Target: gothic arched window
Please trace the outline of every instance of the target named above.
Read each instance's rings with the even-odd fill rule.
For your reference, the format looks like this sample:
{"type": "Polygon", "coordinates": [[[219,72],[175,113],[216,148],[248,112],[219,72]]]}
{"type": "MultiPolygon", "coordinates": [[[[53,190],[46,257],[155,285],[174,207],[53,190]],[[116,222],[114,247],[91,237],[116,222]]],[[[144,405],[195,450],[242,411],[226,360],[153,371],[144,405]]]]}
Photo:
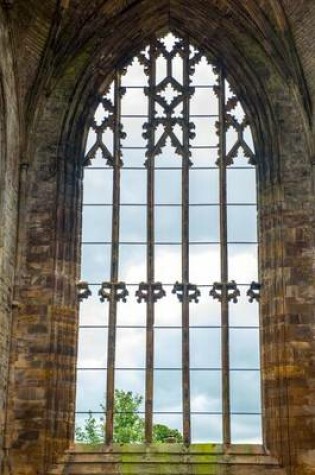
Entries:
{"type": "Polygon", "coordinates": [[[158,423],[179,431],[185,443],[206,441],[230,443],[261,441],[261,422],[259,344],[257,211],[255,157],[249,124],[240,103],[227,82],[224,69],[219,63],[212,65],[206,55],[184,38],[168,35],[155,39],[128,64],[117,70],[110,86],[101,96],[90,126],[84,165],[82,248],[82,280],[79,284],[80,312],[79,350],[77,376],[77,423],[80,427],[89,410],[101,420],[104,412],[106,443],[115,441],[115,394],[131,393],[138,401],[136,406],[138,421],[143,422],[141,439],[147,442],[154,440],[154,429],[158,423]]]}

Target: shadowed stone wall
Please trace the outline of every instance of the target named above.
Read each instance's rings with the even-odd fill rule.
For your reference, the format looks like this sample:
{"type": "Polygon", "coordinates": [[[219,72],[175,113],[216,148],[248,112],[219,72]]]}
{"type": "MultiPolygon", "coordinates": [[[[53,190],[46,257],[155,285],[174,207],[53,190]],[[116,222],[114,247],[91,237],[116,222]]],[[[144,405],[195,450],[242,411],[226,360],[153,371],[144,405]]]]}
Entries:
{"type": "Polygon", "coordinates": [[[5,445],[4,435],[5,431],[7,383],[8,371],[8,364],[11,341],[10,343],[13,292],[16,242],[18,195],[19,138],[18,108],[16,94],[16,87],[14,71],[14,61],[12,55],[12,32],[5,13],[0,8],[0,132],[0,468],[3,460],[3,449],[5,445]]]}
{"type": "Polygon", "coordinates": [[[315,94],[314,44],[308,40],[315,31],[315,4],[310,0],[257,1],[239,2],[235,0],[112,1],[50,0],[17,0],[0,8],[0,64],[0,224],[0,349],[1,353],[0,390],[1,417],[0,435],[1,447],[5,449],[0,475],[40,475],[68,473],[99,473],[133,473],[128,464],[135,463],[139,473],[152,473],[156,448],[140,448],[141,456],[149,463],[142,466],[133,450],[108,449],[97,455],[82,453],[81,447],[65,452],[73,438],[77,331],[76,280],[79,274],[82,170],[79,164],[83,151],[86,119],[103,84],[110,81],[113,68],[135,49],[140,48],[156,31],[170,29],[188,34],[215,58],[221,57],[229,73],[229,81],[241,99],[252,124],[258,157],[260,250],[260,268],[262,285],[261,322],[263,400],[265,450],[244,448],[242,453],[222,452],[222,448],[207,449],[203,466],[198,465],[203,454],[195,456],[185,449],[164,449],[170,465],[163,465],[165,473],[250,474],[315,475],[315,455],[314,220],[314,166],[313,101],[315,94]],[[8,374],[9,378],[8,398],[5,406],[8,374]]]}

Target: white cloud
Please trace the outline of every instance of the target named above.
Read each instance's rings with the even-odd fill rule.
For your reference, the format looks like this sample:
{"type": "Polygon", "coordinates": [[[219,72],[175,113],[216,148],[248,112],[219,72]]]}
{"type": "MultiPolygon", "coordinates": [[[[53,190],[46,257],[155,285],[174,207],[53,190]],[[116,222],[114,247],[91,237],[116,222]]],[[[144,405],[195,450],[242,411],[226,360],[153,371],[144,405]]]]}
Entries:
{"type": "MultiPolygon", "coordinates": [[[[190,326],[220,326],[220,304],[209,296],[210,285],[220,280],[220,250],[218,244],[190,246],[190,279],[192,283],[207,285],[201,288],[202,293],[199,304],[192,303],[190,307],[190,326]]],[[[116,368],[139,368],[138,370],[116,371],[116,387],[144,395],[145,372],[139,369],[145,366],[145,329],[117,329],[116,368]]],[[[191,407],[193,412],[219,412],[222,406],[221,387],[221,371],[191,371],[191,407]]],[[[221,367],[220,329],[191,329],[191,368],[221,367]]],[[[154,411],[180,412],[182,408],[181,371],[155,371],[154,411]]],[[[231,372],[232,398],[232,411],[258,411],[260,406],[258,372],[231,372]]],[[[77,410],[99,410],[99,405],[104,399],[107,371],[79,371],[78,376],[77,410]]],[[[230,244],[229,249],[229,279],[246,284],[257,279],[257,246],[230,244]]],[[[96,329],[81,330],[78,363],[81,367],[106,367],[107,330],[96,329]]],[[[258,367],[259,361],[257,330],[231,330],[231,361],[233,367],[258,367]]],[[[181,368],[181,329],[164,329],[155,332],[155,366],[161,368],[181,368]]],[[[155,262],[156,280],[169,285],[181,280],[181,246],[155,246],[155,262]]],[[[120,279],[135,285],[146,278],[146,246],[133,245],[120,247],[120,279]]],[[[110,246],[91,246],[83,249],[82,278],[92,282],[100,282],[109,279],[110,246]]],[[[190,203],[218,203],[218,170],[192,170],[190,174],[190,203]]],[[[219,241],[218,207],[208,208],[192,208],[190,236],[191,241],[219,241]]],[[[112,203],[112,170],[100,171],[87,171],[85,175],[84,200],[89,203],[112,203]]],[[[256,195],[254,171],[229,169],[228,174],[228,202],[255,202],[256,195]]],[[[229,240],[252,240],[256,239],[255,220],[255,208],[230,207],[229,240]]],[[[146,171],[121,170],[121,201],[125,203],[146,203],[146,171]]],[[[181,171],[159,170],[156,174],[156,202],[161,203],[181,203],[181,171]]],[[[121,240],[146,241],[146,209],[126,208],[121,213],[121,240]]],[[[222,441],[222,420],[221,415],[192,415],[193,442],[222,441]]],[[[180,208],[160,209],[156,214],[157,241],[180,241],[180,208]]],[[[181,326],[181,305],[169,286],[165,286],[168,295],[155,306],[155,326],[181,326]]],[[[128,304],[118,303],[117,325],[129,326],[146,324],[146,306],[136,302],[135,294],[136,287],[129,285],[128,304]]],[[[105,219],[100,208],[95,208],[85,220],[83,228],[83,240],[110,240],[111,229],[110,216],[105,219]]],[[[259,418],[255,416],[232,416],[233,442],[260,442],[259,418]]],[[[239,303],[230,305],[230,325],[258,325],[258,305],[247,303],[246,287],[241,287],[242,294],[239,303]]],[[[108,303],[99,303],[97,295],[97,287],[93,287],[94,297],[81,304],[81,324],[107,325],[108,320],[108,303]]],[[[217,100],[212,90],[199,89],[191,100],[191,112],[197,114],[217,113],[217,100]]],[[[122,114],[146,114],[147,100],[141,91],[129,89],[122,100],[122,114]]],[[[197,136],[192,145],[217,144],[213,119],[195,119],[197,136]]],[[[124,129],[129,134],[123,145],[138,146],[147,144],[142,136],[144,119],[123,119],[124,129]]],[[[143,86],[148,80],[136,59],[122,80],[123,85],[143,86]]],[[[193,84],[213,83],[215,79],[211,66],[203,59],[196,67],[193,84]]],[[[181,160],[170,147],[168,142],[163,154],[156,159],[160,166],[180,166],[181,160]]],[[[142,166],[145,158],[143,151],[124,151],[125,165],[142,166]]],[[[181,415],[156,415],[153,420],[182,430],[181,415]]],[[[195,150],[193,159],[196,164],[213,165],[214,157],[195,150]]],[[[173,64],[179,81],[182,74],[181,61],[178,57],[173,64]]],[[[112,150],[112,132],[105,132],[103,139],[112,150]]],[[[88,139],[87,150],[94,144],[95,134],[91,132],[88,139]]],[[[95,165],[102,166],[106,165],[98,153],[95,165]]],[[[102,111],[97,110],[97,121],[102,120],[102,111]]],[[[234,141],[231,133],[228,146],[234,141]]]]}

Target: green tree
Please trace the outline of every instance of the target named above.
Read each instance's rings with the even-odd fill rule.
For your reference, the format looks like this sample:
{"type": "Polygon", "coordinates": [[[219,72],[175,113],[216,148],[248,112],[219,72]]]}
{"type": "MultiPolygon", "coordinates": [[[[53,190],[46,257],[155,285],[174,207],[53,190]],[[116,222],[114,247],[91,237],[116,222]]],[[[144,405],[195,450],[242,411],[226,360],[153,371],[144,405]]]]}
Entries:
{"type": "MultiPolygon", "coordinates": [[[[137,394],[135,395],[130,391],[115,389],[115,396],[114,425],[113,441],[119,443],[140,443],[144,441],[144,419],[138,413],[140,407],[143,401],[143,396],[137,394]]],[[[83,427],[76,427],[76,441],[92,445],[102,444],[104,440],[104,420],[97,421],[90,410],[83,427]]],[[[171,441],[180,443],[184,441],[182,435],[177,429],[172,429],[165,425],[161,424],[154,424],[153,429],[153,442],[160,443],[171,441]]],[[[101,403],[101,407],[104,411],[104,407],[101,403]]]]}
{"type": "Polygon", "coordinates": [[[115,389],[114,420],[114,426],[113,441],[119,443],[141,443],[144,439],[144,422],[137,412],[142,404],[143,398],[142,396],[137,394],[135,396],[131,391],[125,392],[126,391],[115,389]]]}
{"type": "Polygon", "coordinates": [[[182,443],[183,441],[183,437],[181,433],[176,429],[172,429],[165,425],[161,424],[154,424],[153,429],[153,441],[157,443],[173,442],[182,443]]]}
{"type": "Polygon", "coordinates": [[[92,445],[97,445],[103,442],[103,425],[98,422],[93,415],[93,414],[90,410],[88,417],[85,421],[83,429],[80,426],[76,428],[75,434],[75,438],[77,442],[86,443],[92,445]]]}

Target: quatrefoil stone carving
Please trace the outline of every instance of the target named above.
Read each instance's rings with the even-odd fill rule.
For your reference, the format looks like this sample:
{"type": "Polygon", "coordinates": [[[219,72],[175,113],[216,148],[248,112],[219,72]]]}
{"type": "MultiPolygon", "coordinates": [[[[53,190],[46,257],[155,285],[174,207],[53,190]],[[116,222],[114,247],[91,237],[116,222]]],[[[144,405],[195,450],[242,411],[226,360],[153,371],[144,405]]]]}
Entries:
{"type": "Polygon", "coordinates": [[[161,282],[149,283],[141,282],[138,289],[135,294],[137,298],[138,303],[141,303],[142,301],[147,302],[151,301],[154,302],[164,297],[166,294],[165,290],[164,290],[161,282]]]}
{"type": "Polygon", "coordinates": [[[195,301],[195,303],[199,303],[199,298],[201,294],[199,289],[198,289],[197,285],[189,283],[185,284],[186,283],[182,283],[176,282],[173,288],[172,293],[176,294],[179,301],[182,303],[185,297],[187,298],[189,302],[195,301]]]}
{"type": "Polygon", "coordinates": [[[98,293],[100,297],[101,302],[108,301],[110,301],[113,295],[116,301],[120,301],[125,302],[127,301],[127,297],[129,293],[124,282],[119,282],[115,283],[109,282],[104,282],[101,284],[101,288],[98,293]]]}
{"type": "Polygon", "coordinates": [[[214,283],[212,288],[208,294],[222,303],[223,293],[226,292],[227,300],[229,301],[233,301],[233,303],[237,303],[238,301],[238,297],[240,296],[240,292],[235,281],[233,279],[232,281],[227,283],[217,282],[214,283]]]}

